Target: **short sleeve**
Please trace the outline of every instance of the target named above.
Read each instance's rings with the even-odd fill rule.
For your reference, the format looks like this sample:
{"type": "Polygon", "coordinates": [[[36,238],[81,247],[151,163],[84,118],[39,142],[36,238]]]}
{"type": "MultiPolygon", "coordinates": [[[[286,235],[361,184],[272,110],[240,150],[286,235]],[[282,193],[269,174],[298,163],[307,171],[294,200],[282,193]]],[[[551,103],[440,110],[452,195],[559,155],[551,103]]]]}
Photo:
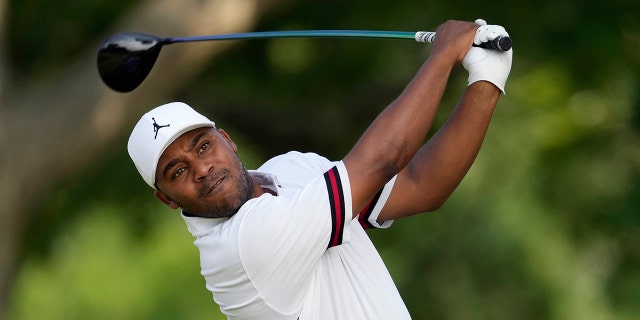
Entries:
{"type": "Polygon", "coordinates": [[[352,211],[351,192],[345,166],[342,162],[337,162],[335,166],[312,180],[298,192],[287,196],[274,196],[266,194],[246,204],[251,205],[250,212],[243,216],[238,238],[238,249],[242,263],[248,276],[262,297],[284,312],[300,307],[302,297],[322,256],[328,248],[339,245],[349,240],[349,226],[352,211]]]}
{"type": "Polygon", "coordinates": [[[372,199],[358,215],[358,221],[364,229],[381,228],[387,228],[394,222],[391,220],[383,221],[382,223],[378,222],[378,217],[380,213],[384,207],[390,195],[396,180],[397,176],[394,176],[372,199]]]}

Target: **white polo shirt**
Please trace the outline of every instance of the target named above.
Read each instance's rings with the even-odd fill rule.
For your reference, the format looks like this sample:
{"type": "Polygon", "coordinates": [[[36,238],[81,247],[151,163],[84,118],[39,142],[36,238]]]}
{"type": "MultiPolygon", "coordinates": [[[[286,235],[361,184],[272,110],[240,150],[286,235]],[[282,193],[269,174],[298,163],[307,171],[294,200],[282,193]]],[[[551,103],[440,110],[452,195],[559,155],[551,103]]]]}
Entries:
{"type": "Polygon", "coordinates": [[[382,260],[363,229],[373,227],[389,227],[391,221],[378,226],[376,219],[391,191],[395,178],[377,194],[358,219],[351,220],[351,193],[347,172],[342,162],[332,162],[313,153],[291,152],[269,160],[256,171],[249,172],[264,187],[276,191],[277,196],[266,193],[245,203],[232,218],[214,219],[183,216],[200,252],[202,274],[220,309],[230,319],[299,319],[303,320],[360,319],[411,319],[408,312],[382,260]]]}

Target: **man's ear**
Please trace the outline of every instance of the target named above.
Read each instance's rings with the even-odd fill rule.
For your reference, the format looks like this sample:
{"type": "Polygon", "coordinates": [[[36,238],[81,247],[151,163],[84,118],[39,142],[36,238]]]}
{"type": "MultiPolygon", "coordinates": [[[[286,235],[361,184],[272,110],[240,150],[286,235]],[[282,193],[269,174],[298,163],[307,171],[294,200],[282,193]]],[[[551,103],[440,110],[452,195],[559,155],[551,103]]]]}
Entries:
{"type": "Polygon", "coordinates": [[[225,139],[230,145],[234,151],[235,152],[237,152],[237,146],[232,140],[228,134],[222,129],[217,129],[217,130],[225,139]]]}
{"type": "Polygon", "coordinates": [[[155,194],[156,198],[157,198],[171,209],[177,209],[180,207],[173,199],[163,192],[159,190],[156,190],[154,194],[155,194]]]}

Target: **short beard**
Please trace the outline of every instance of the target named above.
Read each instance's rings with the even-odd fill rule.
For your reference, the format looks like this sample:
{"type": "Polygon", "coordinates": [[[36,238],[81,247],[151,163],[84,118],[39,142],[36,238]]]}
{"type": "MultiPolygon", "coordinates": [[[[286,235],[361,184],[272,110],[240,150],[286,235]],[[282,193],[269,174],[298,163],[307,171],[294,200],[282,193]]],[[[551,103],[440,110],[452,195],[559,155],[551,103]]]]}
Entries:
{"type": "MultiPolygon", "coordinates": [[[[253,197],[253,182],[247,170],[239,157],[236,154],[237,164],[240,169],[240,174],[237,180],[235,187],[238,196],[230,203],[220,204],[207,204],[202,208],[190,208],[190,206],[184,206],[178,202],[178,204],[186,215],[190,215],[208,218],[224,218],[234,216],[244,204],[253,197]]],[[[225,169],[220,173],[228,174],[229,170],[225,169]]]]}

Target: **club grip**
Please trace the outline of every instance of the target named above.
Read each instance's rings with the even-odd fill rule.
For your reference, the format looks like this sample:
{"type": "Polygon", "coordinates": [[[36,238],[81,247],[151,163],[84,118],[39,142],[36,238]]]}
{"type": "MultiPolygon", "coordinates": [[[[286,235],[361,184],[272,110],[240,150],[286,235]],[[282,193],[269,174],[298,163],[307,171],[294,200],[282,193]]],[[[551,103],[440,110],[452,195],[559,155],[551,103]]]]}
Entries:
{"type": "MultiPolygon", "coordinates": [[[[503,51],[509,51],[512,47],[512,41],[510,37],[506,36],[501,36],[493,40],[483,43],[479,45],[473,45],[482,48],[503,51]]],[[[416,32],[414,37],[417,42],[428,43],[433,43],[433,42],[437,33],[433,32],[420,31],[416,32]]]]}
{"type": "Polygon", "coordinates": [[[489,42],[484,42],[479,45],[473,45],[475,46],[487,49],[490,49],[502,51],[507,51],[511,49],[512,47],[512,41],[510,37],[506,36],[500,36],[493,40],[487,41],[489,42]]]}

